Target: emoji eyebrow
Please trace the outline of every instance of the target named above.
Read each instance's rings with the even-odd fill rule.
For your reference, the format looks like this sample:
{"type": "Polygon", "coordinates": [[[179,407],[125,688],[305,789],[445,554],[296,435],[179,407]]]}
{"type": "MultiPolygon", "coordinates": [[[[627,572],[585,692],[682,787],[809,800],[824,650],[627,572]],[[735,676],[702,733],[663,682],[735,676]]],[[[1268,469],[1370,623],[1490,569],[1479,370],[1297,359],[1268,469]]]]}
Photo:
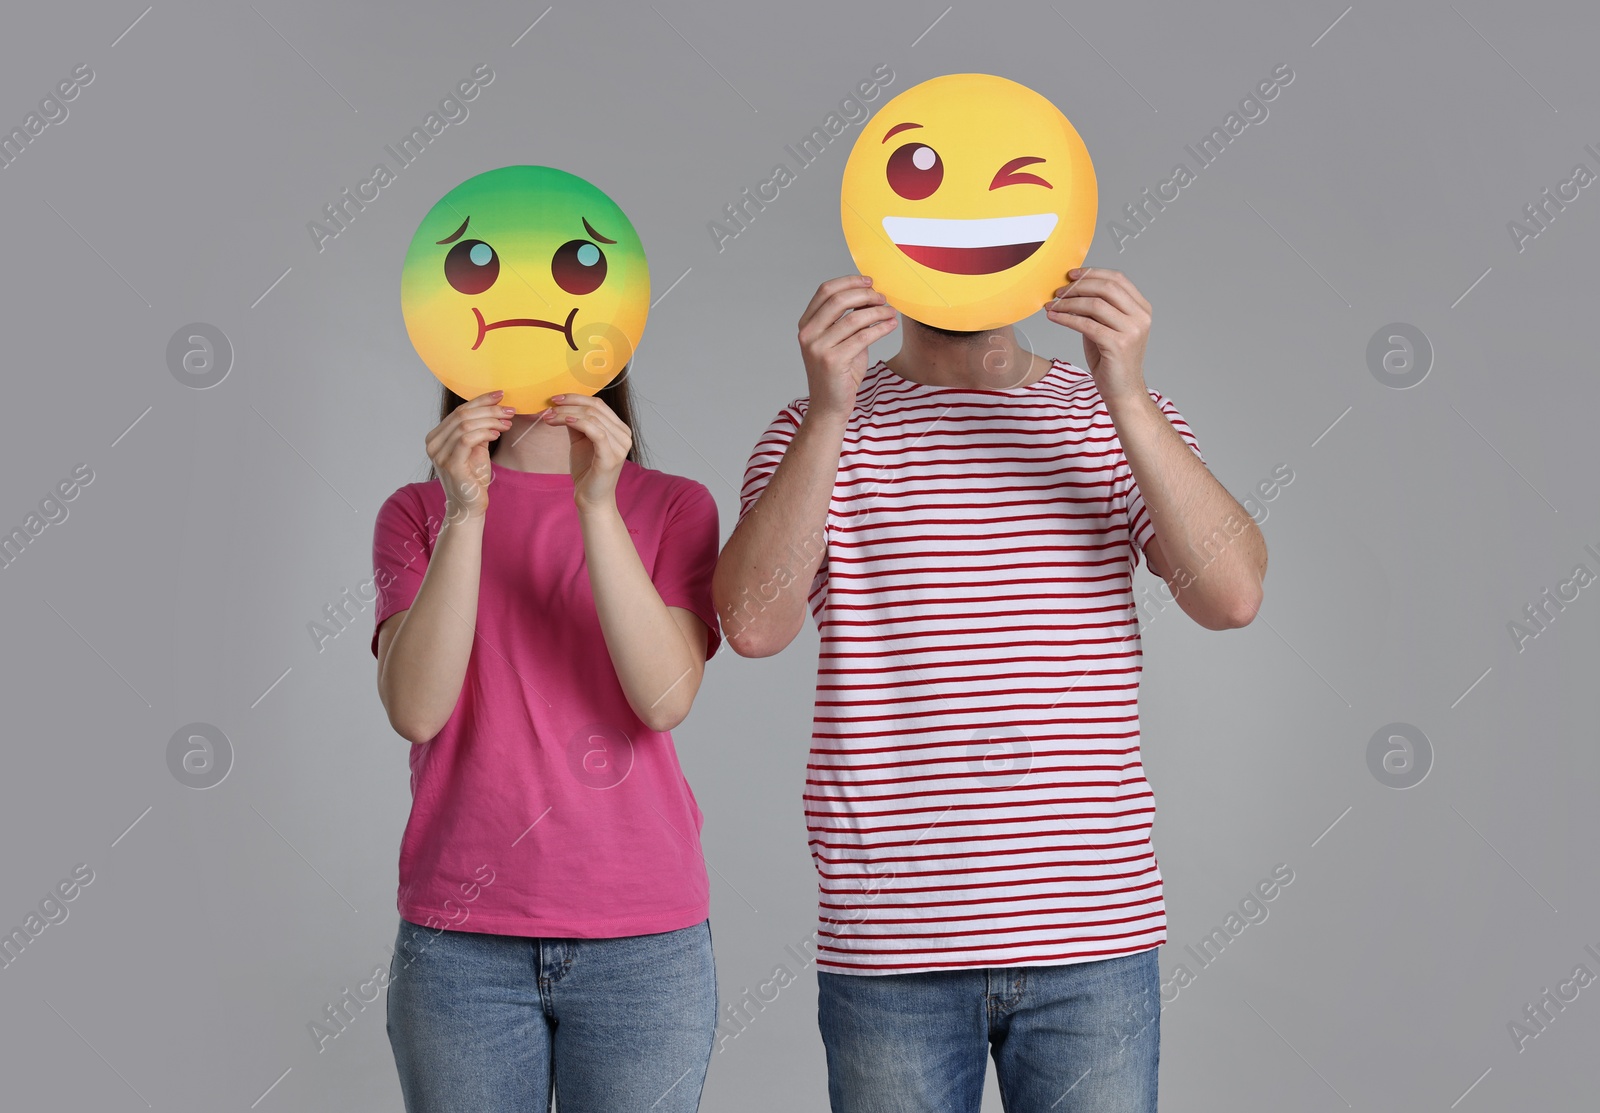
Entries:
{"type": "Polygon", "coordinates": [[[470,220],[470,216],[468,216],[453,234],[436,242],[439,245],[449,244],[460,238],[465,231],[470,220]]]}
{"type": "Polygon", "coordinates": [[[596,232],[585,218],[580,218],[585,229],[592,238],[600,242],[608,244],[616,244],[616,240],[607,238],[596,232]]]}
{"type": "Polygon", "coordinates": [[[1033,184],[1042,186],[1048,189],[1053,188],[1049,182],[1034,174],[1018,172],[1022,167],[1047,161],[1041,157],[1026,156],[1013,159],[1002,166],[993,179],[989,188],[993,190],[1002,186],[1017,184],[1033,184]]]}
{"type": "Polygon", "coordinates": [[[907,122],[896,125],[886,133],[881,142],[886,142],[889,138],[906,130],[923,127],[916,123],[907,122]]]}

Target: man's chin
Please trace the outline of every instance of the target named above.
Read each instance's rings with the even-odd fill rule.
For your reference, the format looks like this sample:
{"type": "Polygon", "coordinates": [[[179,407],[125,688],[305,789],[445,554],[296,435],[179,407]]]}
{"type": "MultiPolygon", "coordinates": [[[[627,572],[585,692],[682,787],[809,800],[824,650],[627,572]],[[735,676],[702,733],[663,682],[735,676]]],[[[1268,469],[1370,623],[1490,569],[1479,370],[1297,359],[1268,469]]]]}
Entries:
{"type": "Polygon", "coordinates": [[[905,320],[910,321],[930,333],[955,340],[967,340],[986,335],[994,331],[992,329],[969,331],[947,329],[923,322],[902,314],[905,320]]]}

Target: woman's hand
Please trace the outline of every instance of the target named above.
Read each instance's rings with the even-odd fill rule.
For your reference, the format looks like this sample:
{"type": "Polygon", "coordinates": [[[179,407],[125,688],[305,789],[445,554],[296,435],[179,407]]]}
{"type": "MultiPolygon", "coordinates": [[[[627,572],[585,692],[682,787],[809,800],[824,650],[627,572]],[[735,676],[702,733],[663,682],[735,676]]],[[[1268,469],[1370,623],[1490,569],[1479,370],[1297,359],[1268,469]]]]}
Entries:
{"type": "Polygon", "coordinates": [[[571,473],[574,480],[574,499],[581,511],[614,507],[615,484],[632,445],[632,433],[626,424],[600,399],[582,395],[565,394],[552,396],[552,406],[539,416],[547,424],[567,427],[570,438],[571,473]]]}
{"type": "Polygon", "coordinates": [[[709,632],[701,619],[686,609],[666,606],[641,559],[637,544],[617,506],[614,490],[633,441],[629,427],[600,399],[580,394],[552,395],[550,408],[538,417],[543,423],[568,429],[570,464],[587,572],[607,652],[630,708],[650,731],[671,731],[688,713],[703,674],[709,632]]]}
{"type": "Polygon", "coordinates": [[[426,449],[446,493],[448,514],[446,520],[458,520],[464,517],[481,517],[487,510],[489,484],[492,477],[488,445],[511,426],[512,408],[499,405],[504,390],[495,390],[462,403],[439,423],[426,437],[426,449]]]}

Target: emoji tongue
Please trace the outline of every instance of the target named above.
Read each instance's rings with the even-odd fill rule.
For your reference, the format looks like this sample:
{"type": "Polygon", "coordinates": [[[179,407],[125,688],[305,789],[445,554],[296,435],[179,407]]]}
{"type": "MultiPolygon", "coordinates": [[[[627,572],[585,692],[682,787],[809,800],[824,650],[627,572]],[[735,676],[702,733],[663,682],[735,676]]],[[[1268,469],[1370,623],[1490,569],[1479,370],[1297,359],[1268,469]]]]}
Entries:
{"type": "Polygon", "coordinates": [[[998,245],[983,247],[946,247],[904,244],[897,245],[903,253],[916,262],[944,273],[975,275],[995,273],[1019,264],[1037,251],[1043,241],[1030,243],[998,245]]]}

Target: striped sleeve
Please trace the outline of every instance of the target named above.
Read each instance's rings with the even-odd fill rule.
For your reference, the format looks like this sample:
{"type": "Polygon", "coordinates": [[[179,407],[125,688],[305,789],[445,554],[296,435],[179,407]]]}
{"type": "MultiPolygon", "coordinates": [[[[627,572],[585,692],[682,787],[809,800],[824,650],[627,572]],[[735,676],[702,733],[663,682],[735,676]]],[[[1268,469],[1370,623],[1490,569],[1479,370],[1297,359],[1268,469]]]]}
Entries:
{"type": "MultiPolygon", "coordinates": [[[[1153,521],[1124,454],[1118,466],[1119,482],[1124,488],[1123,504],[1132,545],[1132,561],[1135,566],[1155,533],[1153,521]]],[[[1169,399],[1152,389],[1149,393],[1173,427],[1201,462],[1205,463],[1198,441],[1187,422],[1169,399]]]]}
{"type": "Polygon", "coordinates": [[[739,521],[743,519],[756,504],[782,459],[798,428],[805,411],[806,399],[799,399],[784,408],[769,425],[756,444],[748,461],[740,494],[739,521]]]}

